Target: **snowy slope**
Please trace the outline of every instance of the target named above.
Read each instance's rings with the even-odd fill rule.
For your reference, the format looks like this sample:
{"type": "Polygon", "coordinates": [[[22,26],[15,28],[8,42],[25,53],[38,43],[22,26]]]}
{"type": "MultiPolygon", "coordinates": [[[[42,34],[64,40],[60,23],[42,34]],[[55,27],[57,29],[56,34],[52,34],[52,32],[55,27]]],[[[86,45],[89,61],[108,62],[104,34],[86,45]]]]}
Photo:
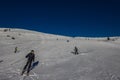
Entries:
{"type": "Polygon", "coordinates": [[[112,37],[113,40],[107,41],[106,38],[86,38],[82,37],[74,38],[63,36],[48,34],[32,31],[20,29],[11,29],[10,31],[4,32],[5,28],[1,28],[0,31],[0,80],[120,80],[120,38],[118,37],[112,37]],[[27,77],[20,76],[20,73],[26,62],[25,55],[30,52],[33,48],[35,51],[36,56],[36,60],[40,61],[39,65],[33,69],[30,73],[31,76],[27,77]],[[75,46],[77,46],[79,50],[80,55],[75,55],[71,53],[74,49],[75,46]],[[14,49],[17,45],[18,49],[18,53],[14,53],[14,49]],[[15,39],[12,38],[14,37],[15,39]]]}

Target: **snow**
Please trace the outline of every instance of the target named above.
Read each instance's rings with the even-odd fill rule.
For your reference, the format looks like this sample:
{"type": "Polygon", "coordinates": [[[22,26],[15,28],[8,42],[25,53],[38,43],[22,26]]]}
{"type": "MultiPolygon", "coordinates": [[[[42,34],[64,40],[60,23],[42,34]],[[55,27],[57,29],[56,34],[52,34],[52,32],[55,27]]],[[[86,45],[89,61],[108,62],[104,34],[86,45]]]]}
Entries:
{"type": "Polygon", "coordinates": [[[15,29],[11,28],[10,31],[3,32],[5,31],[3,30],[7,28],[1,28],[0,31],[0,61],[3,60],[0,64],[0,80],[120,80],[120,37],[110,37],[111,40],[107,41],[107,37],[99,38],[79,37],[74,38],[65,36],[61,36],[57,35],[49,34],[38,32],[21,29],[15,29]],[[26,77],[20,75],[21,71],[24,66],[26,62],[25,55],[30,52],[31,49],[35,50],[36,60],[39,60],[39,65],[34,68],[30,73],[31,76],[26,77]],[[73,51],[75,46],[77,46],[80,54],[76,55],[75,55],[71,53],[73,51]],[[14,53],[14,50],[17,45],[18,49],[18,53],[14,53]],[[16,39],[12,39],[13,36],[16,39]],[[69,40],[69,42],[66,41],[69,40]]]}

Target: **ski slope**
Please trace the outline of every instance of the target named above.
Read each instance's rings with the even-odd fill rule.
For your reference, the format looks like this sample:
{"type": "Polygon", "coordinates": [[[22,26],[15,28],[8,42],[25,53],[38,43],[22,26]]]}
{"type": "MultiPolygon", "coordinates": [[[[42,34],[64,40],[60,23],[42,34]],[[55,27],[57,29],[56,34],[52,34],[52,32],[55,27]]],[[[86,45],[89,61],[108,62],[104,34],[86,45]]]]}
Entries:
{"type": "Polygon", "coordinates": [[[106,37],[102,38],[93,38],[77,37],[75,38],[69,37],[43,33],[32,31],[21,29],[10,29],[10,31],[3,32],[5,28],[1,28],[0,31],[0,80],[120,80],[120,38],[118,37],[111,37],[112,40],[108,41],[107,42],[106,37]],[[25,55],[30,52],[31,49],[35,50],[36,60],[39,60],[39,65],[37,66],[30,72],[30,76],[21,76],[20,73],[26,62],[25,55]],[[78,56],[71,53],[74,49],[75,45],[76,47],[77,45],[79,52],[78,56]],[[14,50],[17,45],[18,49],[18,53],[14,53],[14,50]],[[14,37],[16,39],[11,39],[14,37]]]}

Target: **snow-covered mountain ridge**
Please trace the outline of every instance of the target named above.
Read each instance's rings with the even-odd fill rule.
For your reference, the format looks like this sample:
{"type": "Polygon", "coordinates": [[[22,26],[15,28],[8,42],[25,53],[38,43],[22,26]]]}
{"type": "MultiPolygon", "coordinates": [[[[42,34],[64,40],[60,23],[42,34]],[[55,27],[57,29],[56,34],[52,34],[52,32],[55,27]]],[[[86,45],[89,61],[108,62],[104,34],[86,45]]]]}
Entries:
{"type": "Polygon", "coordinates": [[[108,41],[108,37],[101,38],[97,38],[79,37],[70,37],[57,35],[49,34],[38,32],[21,29],[17,29],[1,28],[0,31],[0,80],[120,80],[120,38],[118,37],[109,37],[110,38],[108,41]],[[26,62],[25,55],[31,51],[29,50],[35,50],[36,60],[40,61],[39,65],[34,68],[30,73],[31,76],[24,78],[20,75],[20,73],[24,66],[26,62]],[[75,46],[78,48],[79,55],[75,55],[73,54],[75,46]],[[14,53],[15,47],[19,47],[17,53],[14,53]]]}

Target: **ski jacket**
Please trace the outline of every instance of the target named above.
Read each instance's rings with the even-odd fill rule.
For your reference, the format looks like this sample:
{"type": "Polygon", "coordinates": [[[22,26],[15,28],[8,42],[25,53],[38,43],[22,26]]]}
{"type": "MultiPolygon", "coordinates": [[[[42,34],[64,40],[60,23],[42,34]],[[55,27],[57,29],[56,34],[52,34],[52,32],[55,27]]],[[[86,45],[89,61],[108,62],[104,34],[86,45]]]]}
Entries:
{"type": "Polygon", "coordinates": [[[28,61],[32,62],[32,60],[33,62],[35,58],[35,54],[33,53],[28,53],[26,56],[27,59],[28,57],[28,61]]]}

